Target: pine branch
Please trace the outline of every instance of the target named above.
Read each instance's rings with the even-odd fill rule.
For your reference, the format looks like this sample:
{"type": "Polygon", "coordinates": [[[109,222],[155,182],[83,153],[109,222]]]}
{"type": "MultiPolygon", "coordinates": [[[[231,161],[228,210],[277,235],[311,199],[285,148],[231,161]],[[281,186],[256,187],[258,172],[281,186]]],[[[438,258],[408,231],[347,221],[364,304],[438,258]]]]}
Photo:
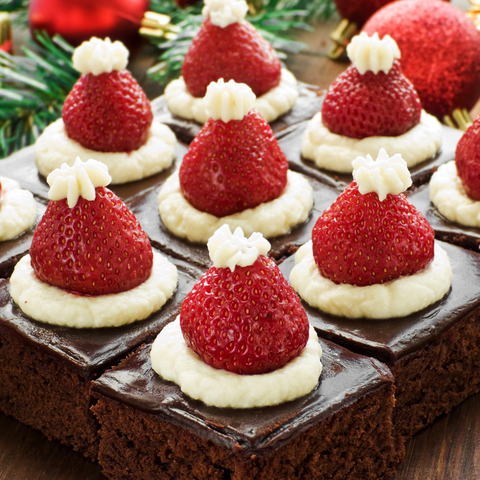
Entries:
{"type": "MultiPolygon", "coordinates": [[[[281,59],[285,59],[288,54],[295,54],[306,48],[306,45],[293,39],[296,31],[303,30],[311,30],[307,22],[314,19],[329,18],[335,11],[333,0],[259,0],[253,8],[257,10],[254,14],[247,15],[247,18],[274,48],[281,59]]],[[[172,79],[180,76],[181,67],[185,56],[193,38],[199,30],[204,18],[200,13],[204,2],[199,2],[184,9],[178,8],[174,0],[151,0],[151,10],[160,13],[170,16],[172,25],[178,27],[179,32],[176,38],[170,41],[164,38],[150,38],[151,42],[155,44],[162,52],[159,57],[160,62],[149,69],[146,74],[153,80],[165,85],[172,79]]]]}
{"type": "Polygon", "coordinates": [[[60,117],[64,101],[79,76],[78,72],[73,68],[71,60],[73,48],[58,35],[52,39],[46,34],[36,34],[40,45],[28,40],[28,47],[22,47],[23,57],[16,57],[0,51],[0,158],[7,156],[18,149],[32,144],[46,126],[60,117]]]}
{"type": "Polygon", "coordinates": [[[12,13],[16,13],[12,21],[13,25],[23,28],[28,28],[28,7],[30,0],[2,0],[0,6],[0,11],[5,12],[12,13]]]}

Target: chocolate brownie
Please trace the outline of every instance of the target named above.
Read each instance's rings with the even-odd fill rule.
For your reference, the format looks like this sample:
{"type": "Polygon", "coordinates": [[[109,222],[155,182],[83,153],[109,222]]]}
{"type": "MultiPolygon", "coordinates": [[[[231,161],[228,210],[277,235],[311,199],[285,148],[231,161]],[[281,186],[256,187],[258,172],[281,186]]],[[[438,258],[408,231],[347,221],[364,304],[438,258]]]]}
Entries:
{"type": "MultiPolygon", "coordinates": [[[[36,199],[46,203],[50,200],[48,198],[49,186],[44,177],[39,173],[35,163],[34,147],[32,146],[20,150],[11,156],[5,159],[0,162],[0,175],[9,177],[17,181],[21,187],[32,192],[36,199]]],[[[144,179],[124,184],[114,185],[109,185],[109,189],[113,191],[126,203],[140,193],[144,193],[149,190],[155,187],[171,175],[187,151],[188,147],[180,142],[176,143],[175,154],[176,162],[169,168],[159,173],[144,179]]]]}
{"type": "MultiPolygon", "coordinates": [[[[298,99],[292,110],[284,114],[274,121],[269,123],[276,137],[282,136],[285,129],[311,118],[316,113],[320,110],[323,102],[324,95],[324,91],[316,86],[306,84],[301,82],[297,82],[299,93],[298,99]]],[[[197,136],[201,129],[202,125],[193,120],[185,119],[171,114],[167,107],[165,97],[163,95],[151,101],[152,111],[156,120],[169,126],[176,135],[179,140],[188,144],[197,136]]]]}
{"type": "Polygon", "coordinates": [[[435,231],[435,237],[440,240],[460,246],[467,249],[473,250],[478,252],[480,248],[480,228],[468,227],[451,221],[445,218],[432,203],[430,200],[429,185],[425,185],[411,190],[413,191],[407,193],[409,201],[423,214],[435,231]]]}
{"type": "Polygon", "coordinates": [[[396,448],[393,441],[391,415],[394,403],[392,378],[387,368],[376,360],[354,354],[327,341],[321,341],[323,370],[317,387],[309,394],[296,400],[267,408],[238,409],[210,407],[183,394],[178,386],[161,378],[151,368],[150,345],[145,345],[118,367],[108,371],[93,383],[92,393],[99,400],[93,408],[101,426],[100,463],[106,476],[111,479],[182,478],[209,479],[263,479],[296,478],[375,479],[390,478],[403,454],[403,447],[396,448]]]}
{"type": "MultiPolygon", "coordinates": [[[[283,132],[283,136],[279,139],[279,145],[286,156],[289,163],[289,168],[314,178],[341,191],[351,182],[353,178],[351,174],[333,172],[319,167],[311,160],[305,159],[301,154],[302,139],[309,122],[303,122],[283,132]]],[[[425,161],[410,169],[411,176],[413,184],[418,186],[427,183],[430,179],[435,167],[454,159],[456,146],[463,133],[459,130],[448,127],[442,125],[442,134],[443,138],[441,150],[431,159],[425,161]]]]}
{"type": "MultiPolygon", "coordinates": [[[[320,337],[326,338],[360,354],[371,356],[385,363],[391,370],[395,379],[396,393],[396,404],[393,416],[395,428],[398,435],[408,438],[430,423],[438,416],[449,411],[469,396],[480,391],[480,261],[480,255],[453,245],[442,243],[442,247],[447,253],[451,263],[453,275],[450,292],[441,300],[421,311],[402,318],[379,320],[342,318],[326,314],[302,301],[310,321],[320,337]]],[[[293,256],[280,265],[280,269],[287,279],[295,261],[293,256]]]]}
{"type": "Polygon", "coordinates": [[[163,307],[145,320],[114,328],[80,329],[50,325],[33,320],[25,315],[9,296],[9,280],[0,280],[0,410],[23,423],[39,430],[50,439],[57,439],[93,459],[97,458],[99,440],[97,422],[89,409],[92,403],[90,392],[91,380],[95,379],[106,369],[116,364],[139,345],[154,338],[166,323],[174,319],[178,313],[182,301],[202,272],[182,261],[170,259],[178,268],[179,283],[176,291],[163,307]]]}
{"type": "MultiPolygon", "coordinates": [[[[173,256],[183,259],[207,269],[212,265],[206,244],[194,243],[173,234],[162,224],[158,209],[158,193],[161,188],[161,184],[157,188],[142,196],[140,195],[128,205],[136,217],[154,245],[161,250],[165,251],[173,256]]],[[[269,239],[272,247],[269,255],[278,262],[294,253],[298,247],[310,239],[313,226],[318,218],[335,200],[340,192],[322,184],[314,179],[309,179],[313,190],[314,206],[307,220],[303,223],[295,227],[288,234],[269,239]]]]}

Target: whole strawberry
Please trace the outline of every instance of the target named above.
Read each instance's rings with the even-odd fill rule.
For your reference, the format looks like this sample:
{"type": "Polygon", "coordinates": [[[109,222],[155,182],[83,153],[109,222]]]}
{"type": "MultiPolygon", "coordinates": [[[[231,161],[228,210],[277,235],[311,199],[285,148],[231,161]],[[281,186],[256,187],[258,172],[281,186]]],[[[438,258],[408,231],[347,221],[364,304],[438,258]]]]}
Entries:
{"type": "MultiPolygon", "coordinates": [[[[360,157],[354,163],[356,168],[362,166],[353,173],[361,185],[360,191],[356,181],[352,182],[331,206],[319,218],[312,232],[313,253],[315,261],[322,276],[337,284],[344,283],[359,286],[364,286],[387,282],[406,275],[412,275],[424,269],[434,257],[434,231],[422,214],[400,193],[390,194],[392,170],[389,162],[393,159],[401,165],[401,174],[410,177],[404,160],[395,156],[390,160],[382,148],[376,163],[368,156],[366,160],[360,157]],[[381,170],[381,174],[373,173],[376,168],[381,170]],[[383,180],[377,181],[388,170],[383,180]]],[[[402,180],[398,184],[409,185],[402,180]]]]}
{"type": "Polygon", "coordinates": [[[477,117],[471,126],[465,132],[457,145],[455,157],[455,162],[457,169],[457,173],[468,196],[475,200],[480,200],[480,117],[477,117]]]}
{"type": "Polygon", "coordinates": [[[182,162],[179,173],[182,192],[189,203],[199,210],[220,217],[240,212],[279,197],[285,188],[287,180],[288,163],[275,138],[269,125],[255,110],[251,110],[255,97],[245,84],[239,88],[248,90],[246,94],[239,93],[237,99],[226,102],[242,112],[235,119],[230,115],[225,115],[226,110],[222,108],[222,98],[224,94],[232,98],[238,94],[229,90],[237,88],[235,82],[231,81],[227,84],[222,81],[211,85],[205,100],[207,105],[217,102],[218,106],[206,110],[213,115],[206,123],[199,134],[191,144],[182,162]],[[249,95],[242,111],[243,100],[249,95]]]}
{"type": "Polygon", "coordinates": [[[234,80],[238,83],[244,83],[250,86],[256,96],[261,96],[279,84],[281,75],[281,64],[273,48],[250,23],[246,22],[243,18],[248,8],[244,1],[207,1],[204,10],[206,18],[188,50],[182,68],[182,74],[189,93],[195,97],[203,97],[209,84],[222,78],[226,81],[234,80]],[[225,9],[231,12],[226,19],[225,9]]]}
{"type": "MultiPolygon", "coordinates": [[[[98,162],[90,160],[84,164],[78,159],[73,167],[53,172],[48,179],[52,187],[50,197],[59,195],[63,199],[50,201],[46,211],[35,231],[30,251],[32,268],[39,279],[51,285],[80,294],[101,295],[120,292],[132,289],[145,281],[151,274],[153,255],[149,239],[134,216],[115,194],[103,186],[94,187],[91,182],[79,192],[87,198],[70,191],[66,199],[64,193],[68,185],[71,171],[79,172],[80,184],[85,184],[85,171],[94,169],[98,178],[98,162]],[[56,185],[52,182],[60,177],[56,185]]],[[[105,178],[104,172],[100,171],[100,178],[105,178]]]]}
{"type": "Polygon", "coordinates": [[[354,62],[347,70],[336,79],[327,92],[322,109],[322,121],[331,133],[359,139],[374,136],[398,136],[408,131],[419,123],[421,114],[421,103],[413,86],[402,74],[397,52],[398,48],[391,38],[380,40],[375,35],[370,38],[363,32],[359,37],[355,37],[349,46],[358,47],[353,53],[349,53],[354,62]],[[385,57],[389,59],[383,67],[385,57]]]}
{"type": "Polygon", "coordinates": [[[65,100],[62,115],[68,137],[80,143],[83,147],[102,152],[128,152],[136,150],[146,143],[153,118],[150,103],[144,92],[130,73],[125,69],[128,52],[119,42],[111,43],[108,38],[105,42],[93,38],[90,42],[86,42],[76,49],[74,56],[74,66],[83,73],[65,100]]]}
{"type": "MultiPolygon", "coordinates": [[[[194,351],[209,365],[240,374],[257,374],[266,373],[280,368],[300,354],[306,344],[309,334],[309,321],[298,297],[272,260],[264,256],[270,245],[258,234],[254,234],[247,240],[254,244],[246,248],[240,246],[239,251],[255,250],[254,256],[242,266],[231,262],[228,267],[212,267],[205,273],[187,296],[182,306],[180,317],[181,326],[186,343],[194,351]],[[258,242],[259,238],[267,244],[266,251],[258,242]]],[[[224,225],[219,231],[230,239],[230,245],[216,246],[217,254],[223,257],[226,250],[230,256],[243,235],[242,229],[237,229],[232,237],[228,226],[224,225]]],[[[219,260],[213,256],[215,264],[219,260]]],[[[211,242],[209,248],[212,254],[211,242]]]]}

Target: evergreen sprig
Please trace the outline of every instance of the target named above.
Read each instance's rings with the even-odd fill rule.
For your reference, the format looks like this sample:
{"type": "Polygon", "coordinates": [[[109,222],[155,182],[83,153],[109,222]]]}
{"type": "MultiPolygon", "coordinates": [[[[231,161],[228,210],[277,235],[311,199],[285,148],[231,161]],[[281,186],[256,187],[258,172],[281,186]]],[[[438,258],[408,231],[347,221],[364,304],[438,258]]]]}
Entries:
{"type": "Polygon", "coordinates": [[[71,58],[74,48],[58,36],[51,38],[45,33],[38,33],[37,37],[39,44],[29,41],[27,46],[22,48],[23,57],[16,57],[0,51],[0,159],[21,148],[32,144],[46,126],[60,117],[65,98],[79,77],[79,73],[73,68],[71,58]]]}
{"type": "MultiPolygon", "coordinates": [[[[307,46],[303,43],[293,40],[296,31],[310,29],[307,22],[316,19],[325,19],[330,17],[335,11],[333,0],[262,0],[256,1],[254,14],[247,14],[247,18],[273,46],[280,58],[285,59],[288,54],[296,54],[307,46]]],[[[147,71],[148,76],[163,85],[171,79],[179,76],[184,57],[193,38],[199,30],[203,19],[201,12],[204,2],[199,2],[184,9],[179,9],[174,0],[151,0],[151,10],[171,17],[171,24],[179,28],[179,33],[174,40],[153,37],[149,38],[162,52],[159,57],[159,62],[147,71]]]]}
{"type": "Polygon", "coordinates": [[[12,22],[15,26],[19,26],[25,29],[28,25],[28,7],[30,0],[2,0],[0,6],[0,11],[4,12],[13,13],[17,14],[13,18],[12,22]]]}

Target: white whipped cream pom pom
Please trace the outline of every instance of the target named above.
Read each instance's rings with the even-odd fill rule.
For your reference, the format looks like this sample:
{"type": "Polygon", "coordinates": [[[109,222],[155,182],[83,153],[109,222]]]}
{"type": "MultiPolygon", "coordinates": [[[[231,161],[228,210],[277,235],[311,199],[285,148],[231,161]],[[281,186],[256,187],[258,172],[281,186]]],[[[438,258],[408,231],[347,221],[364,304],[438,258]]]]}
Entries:
{"type": "Polygon", "coordinates": [[[240,23],[243,21],[248,10],[248,4],[243,0],[205,0],[205,5],[202,12],[205,18],[209,17],[212,24],[219,27],[224,28],[233,23],[240,23]]]}
{"type": "Polygon", "coordinates": [[[360,156],[352,162],[353,170],[353,176],[358,185],[359,193],[364,194],[372,192],[376,192],[380,201],[384,201],[388,194],[396,195],[406,190],[412,183],[410,173],[405,162],[399,153],[390,158],[382,147],[375,162],[369,154],[366,158],[360,156]]]}
{"type": "Polygon", "coordinates": [[[47,178],[47,183],[51,186],[48,195],[50,200],[58,200],[67,199],[68,208],[73,208],[76,204],[80,196],[85,199],[90,201],[94,200],[96,195],[94,188],[108,185],[111,181],[111,177],[108,173],[108,168],[104,164],[93,159],[83,162],[78,156],[72,168],[65,163],[62,167],[51,172],[47,178]]]}
{"type": "Polygon", "coordinates": [[[236,266],[245,267],[253,264],[260,255],[266,255],[270,248],[270,243],[263,237],[261,233],[255,232],[248,238],[245,237],[242,228],[238,227],[232,235],[229,225],[225,224],[215,232],[215,233],[209,240],[207,244],[211,260],[216,268],[229,268],[233,272],[236,266]]]}
{"type": "Polygon", "coordinates": [[[386,34],[381,41],[376,31],[370,38],[365,31],[354,37],[347,47],[347,53],[349,58],[360,74],[364,75],[367,71],[371,71],[376,74],[381,71],[387,74],[392,67],[394,60],[400,58],[401,54],[397,44],[393,38],[386,34]]]}
{"type": "Polygon", "coordinates": [[[129,51],[119,40],[112,43],[109,38],[102,40],[93,36],[89,41],[83,43],[75,49],[72,59],[74,68],[82,74],[89,74],[98,75],[102,73],[109,73],[114,70],[123,70],[126,66],[128,62],[129,51]]]}
{"type": "Polygon", "coordinates": [[[220,119],[226,123],[231,120],[241,120],[253,107],[255,102],[256,96],[248,85],[240,83],[236,83],[233,79],[226,83],[220,78],[217,82],[213,82],[207,87],[207,91],[204,99],[207,115],[215,120],[220,119]]]}

